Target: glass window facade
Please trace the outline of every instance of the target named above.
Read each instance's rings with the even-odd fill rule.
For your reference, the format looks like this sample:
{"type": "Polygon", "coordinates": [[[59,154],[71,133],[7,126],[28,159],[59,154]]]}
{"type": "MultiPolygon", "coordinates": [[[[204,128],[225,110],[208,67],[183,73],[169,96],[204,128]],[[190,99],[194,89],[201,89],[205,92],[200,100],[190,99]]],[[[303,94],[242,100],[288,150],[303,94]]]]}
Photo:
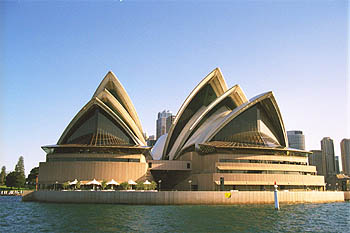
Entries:
{"type": "Polygon", "coordinates": [[[223,141],[241,143],[249,145],[259,146],[276,147],[281,146],[276,136],[276,132],[270,118],[260,103],[258,103],[243,112],[233,119],[216,134],[211,141],[223,141]]]}
{"type": "Polygon", "coordinates": [[[135,143],[129,135],[125,131],[120,125],[119,123],[114,120],[103,110],[99,106],[94,106],[82,117],[79,120],[71,129],[66,136],[62,144],[70,144],[93,145],[99,146],[108,145],[135,145],[135,143]]]}
{"type": "Polygon", "coordinates": [[[92,162],[140,162],[140,159],[124,158],[114,158],[92,157],[54,157],[50,158],[47,158],[47,162],[70,162],[74,161],[79,162],[83,162],[87,161],[92,162]]]}
{"type": "Polygon", "coordinates": [[[262,170],[223,170],[217,169],[217,173],[228,173],[245,174],[281,174],[298,175],[315,175],[315,173],[309,172],[291,171],[280,171],[262,170]]]}
{"type": "Polygon", "coordinates": [[[284,161],[266,160],[252,160],[234,159],[219,159],[219,162],[226,163],[256,163],[273,164],[280,164],[297,165],[307,165],[307,163],[305,162],[298,162],[284,161]]]}

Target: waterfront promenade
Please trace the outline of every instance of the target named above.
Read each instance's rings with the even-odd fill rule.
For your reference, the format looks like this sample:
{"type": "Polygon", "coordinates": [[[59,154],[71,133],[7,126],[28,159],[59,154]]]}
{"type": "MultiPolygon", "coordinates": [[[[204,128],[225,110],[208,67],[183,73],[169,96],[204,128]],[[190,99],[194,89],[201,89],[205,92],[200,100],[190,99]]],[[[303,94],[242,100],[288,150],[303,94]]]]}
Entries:
{"type": "MultiPolygon", "coordinates": [[[[56,203],[103,203],[120,204],[165,205],[194,205],[198,204],[205,205],[219,205],[242,204],[270,204],[274,203],[274,197],[273,192],[269,191],[191,191],[163,191],[159,192],[139,191],[34,191],[23,196],[23,201],[55,202],[56,203]]],[[[278,195],[280,203],[316,203],[339,202],[343,202],[350,197],[350,192],[334,192],[328,191],[324,192],[312,191],[288,192],[280,191],[278,195]]]]}

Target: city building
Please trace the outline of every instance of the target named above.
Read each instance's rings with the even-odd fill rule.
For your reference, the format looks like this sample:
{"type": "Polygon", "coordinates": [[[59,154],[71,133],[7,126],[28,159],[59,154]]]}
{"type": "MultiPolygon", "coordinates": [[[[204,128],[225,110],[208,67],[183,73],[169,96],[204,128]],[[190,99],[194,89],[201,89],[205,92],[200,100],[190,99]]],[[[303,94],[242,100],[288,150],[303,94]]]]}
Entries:
{"type": "Polygon", "coordinates": [[[334,144],[332,139],[328,137],[326,137],[321,140],[321,148],[323,159],[323,160],[326,164],[326,170],[325,175],[327,180],[327,176],[331,176],[336,174],[335,158],[334,151],[334,144]]]}
{"type": "Polygon", "coordinates": [[[308,158],[309,164],[309,165],[316,166],[317,174],[320,175],[326,176],[326,164],[325,160],[322,155],[322,151],[320,150],[311,150],[312,154],[310,154],[308,158]]]}
{"type": "Polygon", "coordinates": [[[164,134],[168,133],[169,130],[172,124],[174,118],[175,118],[169,110],[164,110],[163,112],[159,112],[158,114],[158,118],[156,121],[156,139],[158,140],[160,136],[164,135],[164,134]]]}
{"type": "Polygon", "coordinates": [[[287,131],[288,143],[290,148],[300,149],[301,150],[305,150],[305,136],[304,136],[302,131],[298,130],[294,130],[292,131],[287,131]]]}
{"type": "MultiPolygon", "coordinates": [[[[248,99],[238,84],[229,89],[218,67],[205,77],[193,90],[184,102],[169,127],[169,131],[161,136],[151,150],[147,147],[140,121],[129,97],[120,82],[112,72],[108,73],[99,86],[92,98],[77,114],[66,128],[56,145],[41,147],[47,152],[46,161],[39,164],[39,179],[40,189],[76,179],[83,183],[90,180],[114,180],[120,183],[131,179],[137,182],[147,179],[156,181],[160,190],[272,190],[275,181],[281,190],[325,190],[324,176],[317,174],[316,166],[308,165],[308,156],[311,152],[299,149],[289,148],[287,136],[279,108],[272,92],[267,92],[248,99]]],[[[164,117],[160,113],[158,118],[170,118],[169,113],[164,111],[164,117]]]]}
{"type": "Polygon", "coordinates": [[[343,173],[349,176],[350,176],[350,139],[343,139],[340,144],[341,148],[341,153],[342,167],[343,173]]]}
{"type": "Polygon", "coordinates": [[[337,156],[335,156],[335,166],[336,174],[340,174],[339,159],[339,157],[337,156]]]}

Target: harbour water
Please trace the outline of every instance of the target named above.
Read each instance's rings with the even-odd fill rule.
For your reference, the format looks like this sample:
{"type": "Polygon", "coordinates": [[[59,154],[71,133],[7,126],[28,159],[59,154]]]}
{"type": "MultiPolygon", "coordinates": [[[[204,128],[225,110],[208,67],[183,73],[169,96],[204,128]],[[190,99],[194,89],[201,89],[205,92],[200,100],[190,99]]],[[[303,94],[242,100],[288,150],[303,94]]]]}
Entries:
{"type": "Polygon", "coordinates": [[[243,205],[221,206],[189,205],[166,206],[124,205],[102,204],[63,204],[28,202],[21,202],[21,197],[0,196],[0,232],[129,232],[350,232],[350,202],[344,202],[321,204],[309,204],[281,205],[279,211],[275,211],[273,205],[243,205]]]}

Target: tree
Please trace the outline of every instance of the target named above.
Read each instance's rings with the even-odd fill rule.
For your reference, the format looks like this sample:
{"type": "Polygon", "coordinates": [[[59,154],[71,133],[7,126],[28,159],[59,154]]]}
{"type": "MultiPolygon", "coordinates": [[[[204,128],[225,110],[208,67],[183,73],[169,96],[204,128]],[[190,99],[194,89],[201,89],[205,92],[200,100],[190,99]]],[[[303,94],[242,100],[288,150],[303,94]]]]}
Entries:
{"type": "Polygon", "coordinates": [[[148,187],[152,190],[155,190],[157,186],[157,183],[154,181],[152,181],[150,187],[148,187]]]}
{"type": "Polygon", "coordinates": [[[18,172],[23,178],[25,181],[25,173],[24,164],[24,160],[23,156],[20,156],[18,161],[15,167],[15,172],[18,172]]]}
{"type": "Polygon", "coordinates": [[[69,183],[70,182],[64,182],[62,185],[64,190],[65,190],[70,186],[69,183]]]}
{"type": "Polygon", "coordinates": [[[145,184],[144,186],[143,182],[138,182],[136,186],[136,190],[144,190],[145,188],[145,184]]]}
{"type": "Polygon", "coordinates": [[[22,187],[24,186],[25,180],[24,176],[18,172],[14,171],[15,172],[10,172],[6,177],[6,183],[5,181],[6,186],[11,187],[18,187],[16,188],[22,187]]]}
{"type": "Polygon", "coordinates": [[[79,180],[76,185],[76,187],[79,191],[81,187],[81,182],[79,180]]]}
{"type": "Polygon", "coordinates": [[[30,186],[32,187],[35,186],[36,182],[36,179],[39,174],[39,167],[33,167],[35,168],[31,169],[30,173],[27,178],[26,181],[29,187],[30,186]]]}
{"type": "Polygon", "coordinates": [[[6,172],[6,167],[4,166],[2,166],[0,176],[0,185],[4,185],[5,184],[6,172]]]}
{"type": "Polygon", "coordinates": [[[120,186],[122,189],[123,190],[127,190],[128,189],[130,185],[129,186],[128,182],[124,182],[120,184],[120,186]]]}
{"type": "Polygon", "coordinates": [[[103,180],[101,184],[102,188],[103,191],[107,186],[107,181],[105,180],[103,180]]]}

